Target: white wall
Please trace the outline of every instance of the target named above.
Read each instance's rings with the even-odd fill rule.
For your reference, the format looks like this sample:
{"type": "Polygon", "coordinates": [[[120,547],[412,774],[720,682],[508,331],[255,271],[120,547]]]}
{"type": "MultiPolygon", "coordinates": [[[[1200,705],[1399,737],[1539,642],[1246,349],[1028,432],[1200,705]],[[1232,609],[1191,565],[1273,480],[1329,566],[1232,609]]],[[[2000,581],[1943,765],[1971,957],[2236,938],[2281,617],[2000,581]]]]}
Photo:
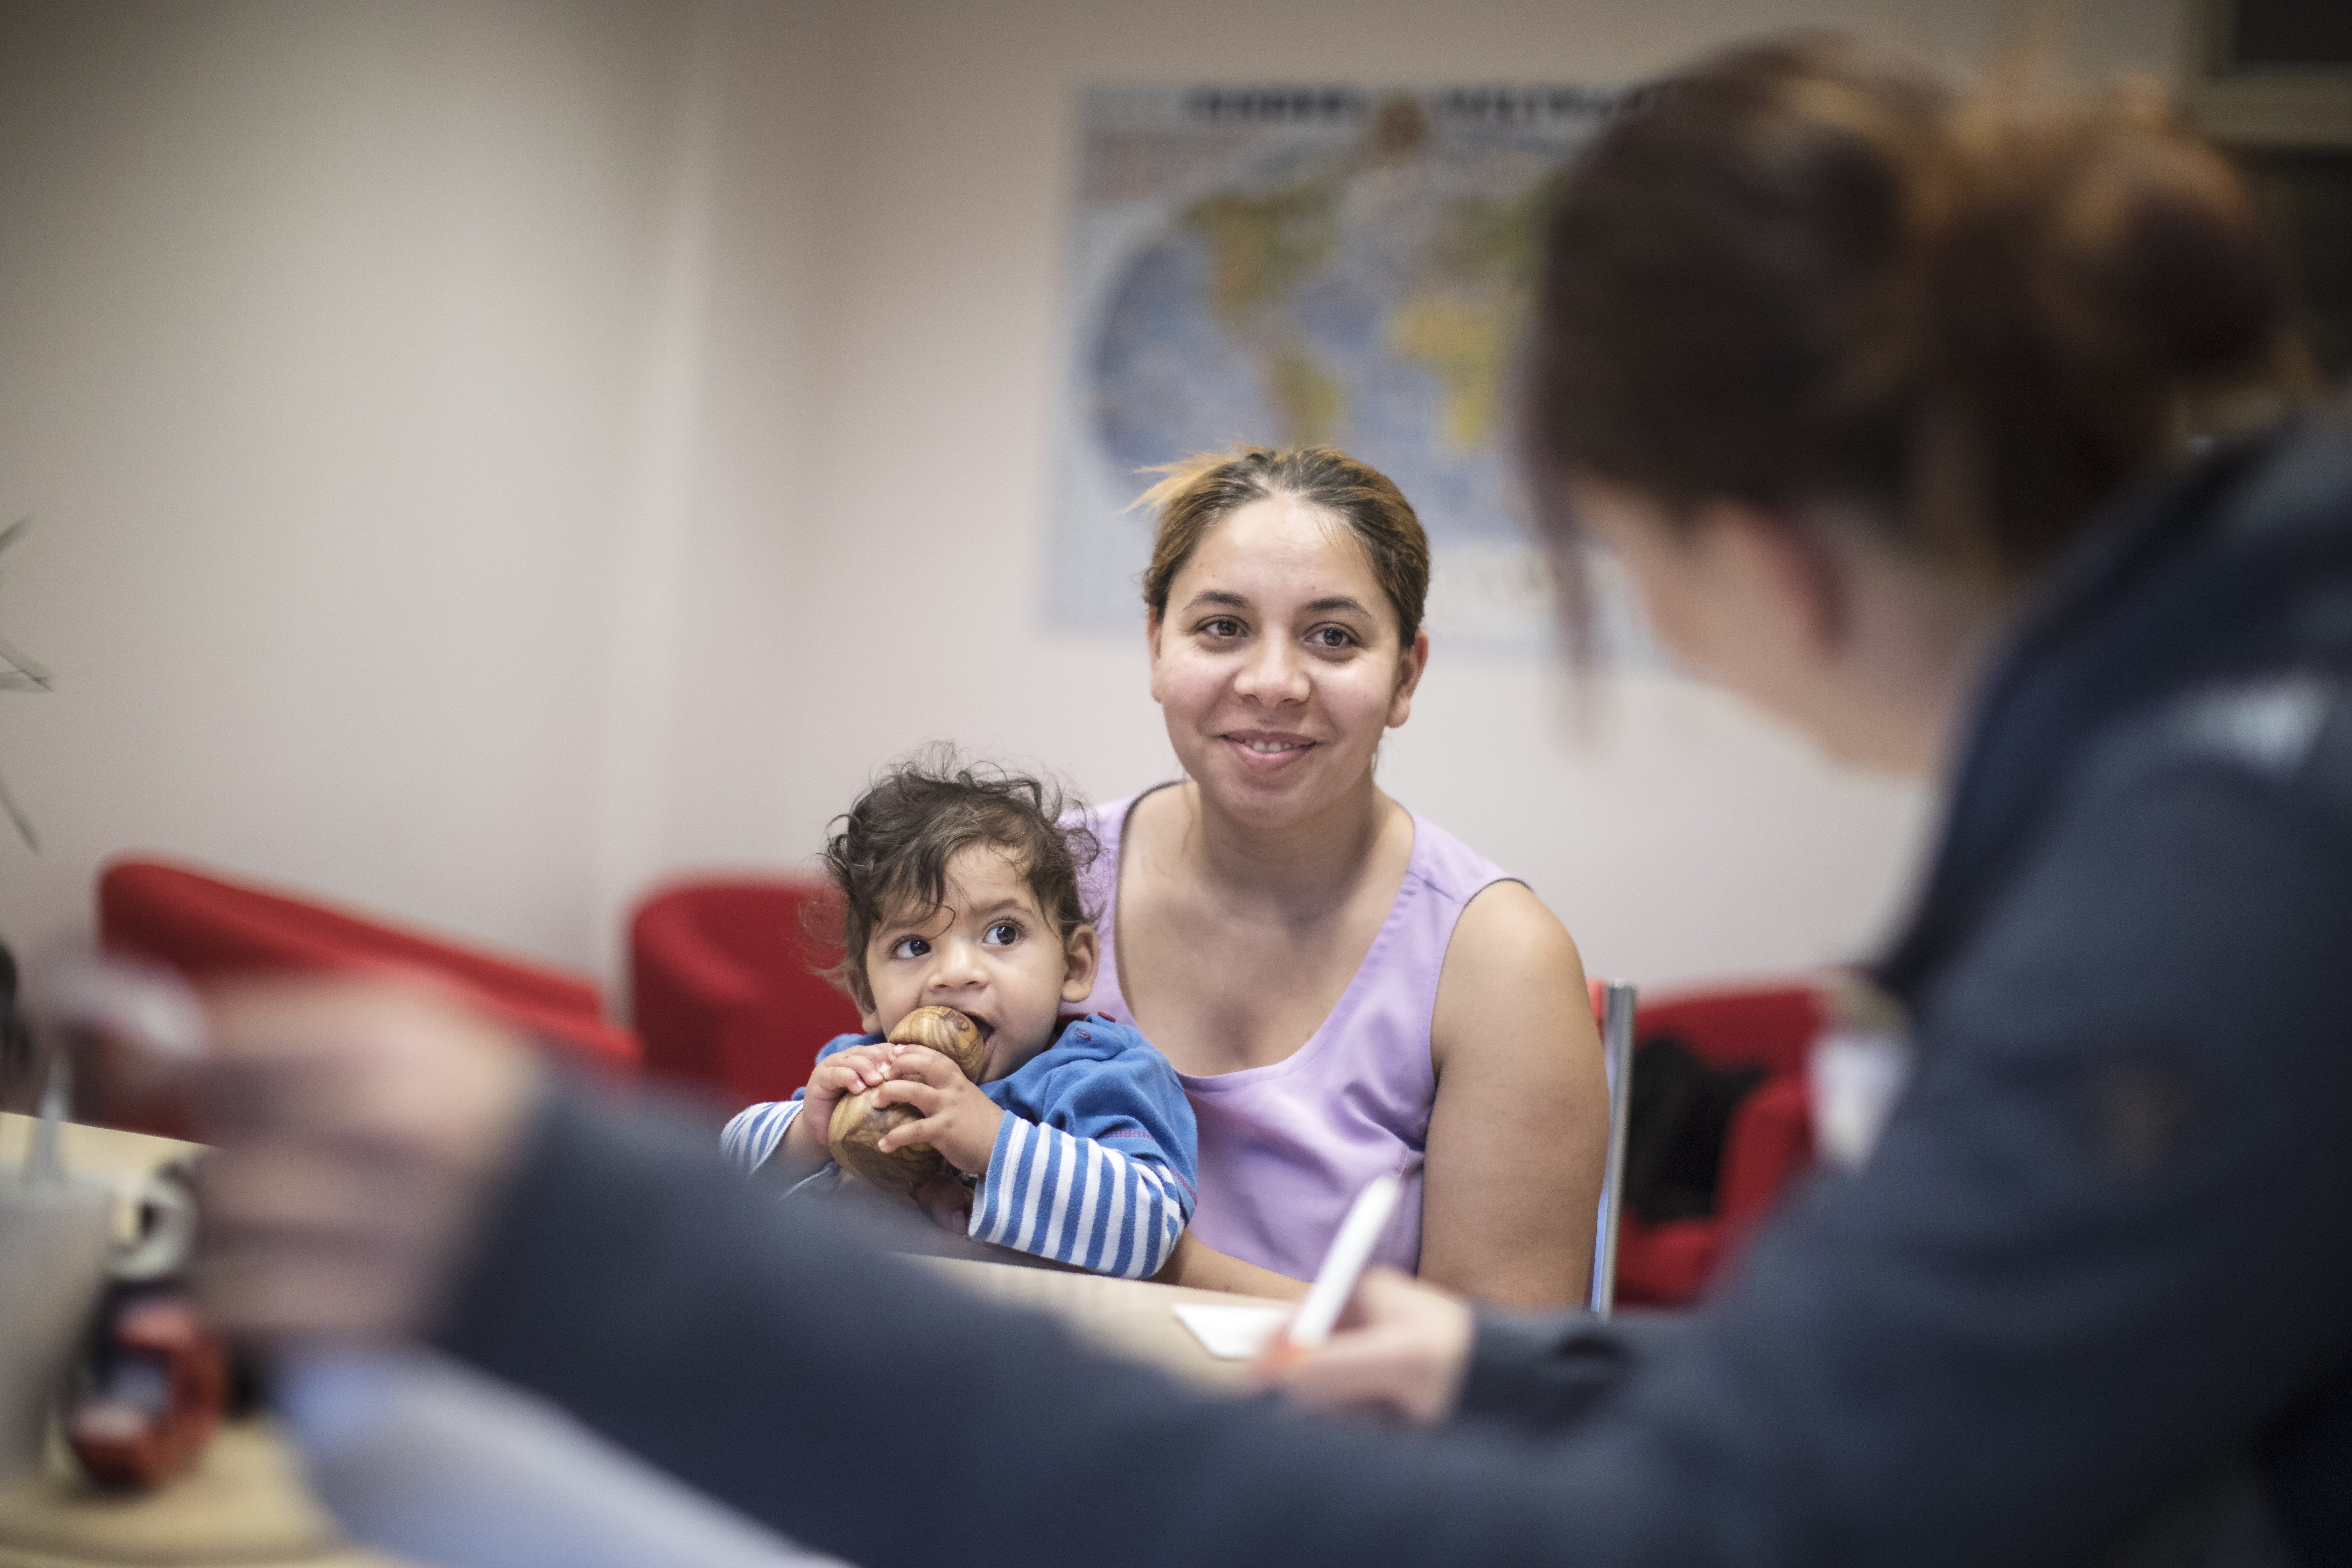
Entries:
{"type": "MultiPolygon", "coordinates": [[[[1626,80],[1738,33],[1797,22],[1871,26],[1961,61],[1996,49],[2007,7],[1895,4],[1196,0],[1185,5],[958,0],[705,4],[57,0],[0,6],[0,521],[34,514],[29,540],[0,560],[0,632],[58,669],[56,695],[0,698],[0,768],[47,836],[41,857],[0,844],[0,936],[23,947],[84,928],[96,865],[130,847],[194,856],[465,935],[612,973],[627,898],[677,868],[798,861],[879,762],[932,737],[1060,768],[1105,798],[1171,771],[1136,637],[1108,644],[1045,637],[1036,602],[1073,90],[1116,80],[1626,80]]],[[[1594,969],[1648,980],[1775,969],[1853,952],[1893,907],[1925,815],[1916,791],[1837,772],[1724,700],[1657,676],[1611,683],[1581,728],[1554,672],[1448,663],[1442,628],[1423,698],[1381,764],[1392,791],[1528,877],[1572,923],[1594,969]]],[[[2076,66],[2168,70],[2178,33],[2171,4],[2084,0],[2062,47],[2076,66]]]]}
{"type": "Polygon", "coordinates": [[[162,849],[307,886],[469,935],[578,961],[602,950],[593,888],[623,587],[615,567],[642,512],[662,237],[647,220],[673,182],[686,34],[666,6],[506,6],[159,3],[10,6],[0,26],[0,516],[35,519],[0,587],[0,631],[58,671],[57,692],[0,706],[0,766],[46,837],[40,857],[0,843],[0,932],[26,946],[86,927],[96,865],[123,848],[162,849]]]}

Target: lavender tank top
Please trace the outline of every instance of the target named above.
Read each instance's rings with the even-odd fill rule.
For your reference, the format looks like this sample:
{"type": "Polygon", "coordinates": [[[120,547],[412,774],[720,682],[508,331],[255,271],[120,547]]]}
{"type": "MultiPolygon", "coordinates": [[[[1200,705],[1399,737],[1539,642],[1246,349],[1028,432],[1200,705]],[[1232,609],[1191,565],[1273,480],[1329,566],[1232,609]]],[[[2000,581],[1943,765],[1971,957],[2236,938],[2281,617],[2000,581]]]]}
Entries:
{"type": "MultiPolygon", "coordinates": [[[[1385,1172],[1403,1178],[1402,1199],[1374,1260],[1416,1272],[1421,1249],[1423,1157],[1435,1089],[1430,1032],[1441,970],[1456,919],[1471,897],[1509,874],[1417,815],[1407,874],[1387,918],[1341,997],[1310,1038],[1285,1060],[1223,1075],[1179,1075],[1195,1112],[1199,1140],[1198,1204],[1190,1227],[1210,1247],[1294,1278],[1312,1279],[1348,1207],[1366,1182],[1385,1172]]],[[[1135,1022],[1120,989],[1116,956],[1117,886],[1124,826],[1140,795],[1097,808],[1082,819],[1103,850],[1083,881],[1087,902],[1100,910],[1100,970],[1084,1009],[1135,1022]]]]}

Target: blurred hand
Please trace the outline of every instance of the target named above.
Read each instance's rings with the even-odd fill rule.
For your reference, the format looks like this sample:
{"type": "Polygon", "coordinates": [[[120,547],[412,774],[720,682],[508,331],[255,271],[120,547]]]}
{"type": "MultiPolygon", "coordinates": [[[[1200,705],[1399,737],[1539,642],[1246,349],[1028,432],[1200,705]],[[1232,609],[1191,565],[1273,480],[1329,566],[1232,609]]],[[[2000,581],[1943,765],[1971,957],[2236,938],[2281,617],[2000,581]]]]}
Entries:
{"type": "Polygon", "coordinates": [[[1391,1269],[1375,1267],[1365,1274],[1338,1329],[1322,1348],[1286,1359],[1273,1344],[1251,1369],[1255,1381],[1307,1407],[1334,1411],[1373,1411],[1430,1425],[1448,1417],[1458,1400],[1467,1370],[1475,1321],[1464,1300],[1391,1269]]]}
{"type": "Polygon", "coordinates": [[[942,1173],[930,1178],[912,1194],[914,1202],[935,1225],[947,1233],[960,1237],[968,1236],[974,1194],[951,1174],[942,1173]]]}
{"type": "Polygon", "coordinates": [[[194,1084],[199,1134],[219,1150],[199,1170],[201,1224],[195,1283],[208,1313],[226,1330],[259,1339],[388,1339],[421,1329],[428,1320],[490,1191],[512,1156],[544,1070],[523,1042],[445,994],[420,985],[377,980],[306,978],[249,983],[217,991],[209,1001],[212,1054],[194,1084]]]}

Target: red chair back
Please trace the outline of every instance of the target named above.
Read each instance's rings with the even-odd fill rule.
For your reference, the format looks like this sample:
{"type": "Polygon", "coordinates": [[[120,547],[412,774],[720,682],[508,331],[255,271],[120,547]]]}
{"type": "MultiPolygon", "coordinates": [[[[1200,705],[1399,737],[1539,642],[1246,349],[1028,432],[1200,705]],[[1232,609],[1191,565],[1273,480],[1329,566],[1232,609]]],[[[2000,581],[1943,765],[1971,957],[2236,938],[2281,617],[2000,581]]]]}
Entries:
{"type": "Polygon", "coordinates": [[[632,1069],[641,1054],[633,1033],[603,1018],[598,989],[586,977],[457,946],[299,899],[225,880],[176,865],[126,859],[105,868],[99,888],[100,937],[106,948],[147,958],[198,980],[267,971],[411,970],[454,986],[482,1008],[531,1035],[605,1068],[632,1069]]]}
{"type": "Polygon", "coordinates": [[[688,882],[662,891],[641,906],[632,923],[633,1010],[652,1072],[717,1091],[732,1107],[785,1098],[805,1084],[817,1051],[831,1037],[861,1027],[855,1005],[811,966],[829,957],[805,932],[803,911],[827,890],[821,882],[782,879],[735,879],[688,882]]]}
{"type": "Polygon", "coordinates": [[[1637,1016],[1637,1037],[1675,1036],[1713,1067],[1759,1066],[1773,1076],[1803,1074],[1808,1049],[1824,1020],[1821,992],[1812,986],[1783,985],[1692,994],[1642,1002],[1637,1016]]]}
{"type": "Polygon", "coordinates": [[[1809,1049],[1826,1019],[1822,993],[1811,985],[1780,985],[1690,994],[1641,1002],[1636,1017],[1637,1039],[1673,1035],[1714,1068],[1760,1066],[1768,1076],[1738,1106],[1731,1118],[1718,1170],[1714,1215],[1650,1224],[1629,1213],[1621,1220],[1617,1279],[1620,1303],[1655,1306],[1688,1305],[1697,1300],[1737,1254],[1740,1243],[1812,1161],[1810,1103],[1804,1075],[1809,1049]]]}

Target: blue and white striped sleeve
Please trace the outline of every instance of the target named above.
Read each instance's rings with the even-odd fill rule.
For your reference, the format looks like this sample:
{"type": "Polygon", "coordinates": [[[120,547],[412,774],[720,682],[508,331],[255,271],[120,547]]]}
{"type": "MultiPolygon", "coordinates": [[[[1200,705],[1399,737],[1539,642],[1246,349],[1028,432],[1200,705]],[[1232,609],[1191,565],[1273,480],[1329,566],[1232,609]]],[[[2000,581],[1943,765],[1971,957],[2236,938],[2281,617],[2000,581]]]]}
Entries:
{"type": "MultiPolygon", "coordinates": [[[[788,1100],[751,1105],[727,1121],[721,1135],[722,1154],[748,1175],[755,1173],[772,1157],[802,1107],[805,1089],[795,1089],[788,1100]]],[[[816,1054],[815,1060],[820,1062],[844,1049],[881,1040],[879,1034],[844,1034],[831,1038],[816,1054]]]]}
{"type": "Polygon", "coordinates": [[[1084,1138],[1008,1113],[1003,1119],[990,1165],[976,1192],[968,1233],[971,1238],[1123,1278],[1149,1278],[1163,1265],[1189,1220],[1195,1195],[1181,1175],[1159,1160],[1120,1152],[1108,1140],[1084,1138]]]}
{"type": "Polygon", "coordinates": [[[721,1131],[722,1153],[747,1175],[758,1171],[772,1154],[803,1106],[798,1098],[789,1100],[760,1103],[750,1106],[731,1118],[721,1131]]]}

